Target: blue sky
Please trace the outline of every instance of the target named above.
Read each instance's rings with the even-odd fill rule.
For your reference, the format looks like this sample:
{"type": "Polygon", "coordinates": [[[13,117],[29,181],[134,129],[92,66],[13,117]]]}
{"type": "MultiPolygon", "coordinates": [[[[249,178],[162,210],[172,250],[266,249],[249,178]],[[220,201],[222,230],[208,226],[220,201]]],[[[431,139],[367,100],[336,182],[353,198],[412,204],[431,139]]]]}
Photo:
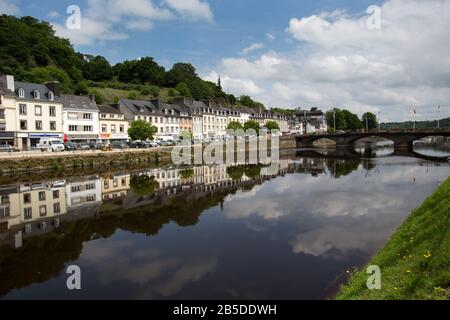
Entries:
{"type": "Polygon", "coordinates": [[[84,0],[42,1],[22,0],[0,0],[0,11],[20,16],[31,15],[51,22],[59,35],[69,38],[79,52],[104,55],[112,63],[150,55],[167,68],[176,62],[189,62],[195,65],[200,76],[215,82],[220,74],[225,90],[237,95],[248,94],[269,106],[298,107],[347,108],[360,114],[367,111],[375,112],[383,121],[411,120],[415,108],[417,120],[434,119],[450,115],[450,47],[447,43],[450,36],[450,1],[432,0],[280,0],[84,0]],[[66,29],[65,22],[68,16],[66,10],[69,5],[77,5],[81,8],[82,28],[76,31],[66,29]],[[375,17],[378,24],[375,29],[368,24],[375,17]],[[376,5],[377,14],[365,10],[376,5]],[[441,105],[441,113],[437,112],[437,105],[441,105]]]}

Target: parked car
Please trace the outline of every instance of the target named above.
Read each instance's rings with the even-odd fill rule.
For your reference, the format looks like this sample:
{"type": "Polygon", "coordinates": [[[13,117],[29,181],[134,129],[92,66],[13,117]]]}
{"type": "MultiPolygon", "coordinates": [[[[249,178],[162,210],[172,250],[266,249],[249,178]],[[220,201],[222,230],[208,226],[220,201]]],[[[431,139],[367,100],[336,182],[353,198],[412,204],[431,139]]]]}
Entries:
{"type": "Polygon", "coordinates": [[[77,144],[75,143],[65,143],[64,146],[65,150],[68,151],[76,151],[77,149],[77,144]]]}
{"type": "Polygon", "coordinates": [[[11,152],[15,149],[13,147],[8,144],[0,144],[0,152],[11,152]]]}
{"type": "Polygon", "coordinates": [[[64,151],[65,149],[63,142],[61,140],[54,138],[40,138],[38,145],[37,143],[37,148],[42,151],[49,151],[53,152],[64,151]]]}
{"type": "Polygon", "coordinates": [[[115,149],[121,149],[121,150],[129,148],[128,144],[126,142],[118,141],[113,141],[111,144],[111,146],[115,149]]]}
{"type": "Polygon", "coordinates": [[[89,142],[90,149],[93,150],[101,150],[104,145],[103,143],[97,142],[91,142],[90,144],[89,142]]]}
{"type": "Polygon", "coordinates": [[[131,148],[135,149],[137,148],[141,148],[141,142],[139,141],[131,141],[133,142],[129,142],[128,146],[131,148]]]}
{"type": "Polygon", "coordinates": [[[89,150],[91,149],[89,145],[85,143],[78,143],[77,146],[77,150],[89,150]]]}

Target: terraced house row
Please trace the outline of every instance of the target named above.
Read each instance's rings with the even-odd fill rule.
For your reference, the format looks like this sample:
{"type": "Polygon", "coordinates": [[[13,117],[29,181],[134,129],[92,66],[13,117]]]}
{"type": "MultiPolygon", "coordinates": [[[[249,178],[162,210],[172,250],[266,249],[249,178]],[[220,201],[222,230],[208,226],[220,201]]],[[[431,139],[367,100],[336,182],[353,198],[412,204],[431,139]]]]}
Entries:
{"type": "Polygon", "coordinates": [[[0,75],[0,143],[14,146],[20,149],[30,149],[37,146],[41,138],[57,138],[67,142],[77,142],[81,143],[100,142],[128,141],[128,129],[133,121],[141,120],[151,124],[156,128],[156,137],[171,136],[176,139],[182,132],[190,132],[195,139],[207,139],[223,137],[227,134],[227,127],[230,122],[236,121],[242,124],[250,120],[256,120],[262,127],[269,121],[277,121],[281,132],[289,132],[292,121],[282,114],[248,108],[227,107],[216,104],[212,101],[196,101],[190,98],[175,98],[171,104],[164,103],[158,99],[150,100],[139,100],[121,99],[116,105],[97,105],[93,97],[62,94],[58,82],[50,82],[43,84],[39,84],[16,81],[12,75],[0,75]]]}

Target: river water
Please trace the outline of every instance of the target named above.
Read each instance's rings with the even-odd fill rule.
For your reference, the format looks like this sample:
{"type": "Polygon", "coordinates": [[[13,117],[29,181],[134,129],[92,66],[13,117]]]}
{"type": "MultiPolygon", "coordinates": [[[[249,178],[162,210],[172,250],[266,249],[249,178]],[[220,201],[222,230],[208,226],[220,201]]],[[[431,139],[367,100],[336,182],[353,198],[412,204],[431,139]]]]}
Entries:
{"type": "MultiPolygon", "coordinates": [[[[50,181],[23,182],[0,186],[0,295],[3,299],[44,298],[69,299],[88,298],[163,299],[323,299],[332,297],[340,285],[347,280],[347,271],[363,266],[384,244],[415,207],[419,206],[450,174],[449,163],[431,161],[415,155],[396,155],[384,149],[376,150],[360,150],[346,155],[326,152],[299,151],[283,158],[271,167],[251,166],[199,166],[192,168],[162,167],[143,171],[121,172],[76,178],[68,177],[50,181]],[[81,268],[81,290],[68,290],[66,268],[75,264],[81,268]]],[[[433,148],[427,148],[427,152],[433,154],[433,148]]]]}

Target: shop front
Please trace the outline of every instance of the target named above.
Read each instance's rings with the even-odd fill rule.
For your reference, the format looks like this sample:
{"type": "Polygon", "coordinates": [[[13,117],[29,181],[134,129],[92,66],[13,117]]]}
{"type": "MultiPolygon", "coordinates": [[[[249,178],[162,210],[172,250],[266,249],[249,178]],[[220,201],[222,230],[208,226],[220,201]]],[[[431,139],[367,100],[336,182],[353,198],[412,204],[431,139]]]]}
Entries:
{"type": "Polygon", "coordinates": [[[95,134],[65,134],[64,137],[64,142],[79,143],[90,143],[97,142],[99,139],[99,135],[95,134]]]}
{"type": "Polygon", "coordinates": [[[63,134],[57,133],[30,133],[28,139],[30,140],[29,141],[28,145],[32,148],[38,147],[37,146],[42,138],[51,138],[60,139],[62,142],[63,136],[63,134]]]}
{"type": "Polygon", "coordinates": [[[100,138],[103,143],[109,144],[115,142],[127,142],[129,139],[128,134],[124,133],[102,133],[104,134],[100,134],[100,138]]]}
{"type": "Polygon", "coordinates": [[[5,145],[5,144],[13,146],[15,146],[15,133],[11,131],[0,131],[0,145],[5,145]]]}

